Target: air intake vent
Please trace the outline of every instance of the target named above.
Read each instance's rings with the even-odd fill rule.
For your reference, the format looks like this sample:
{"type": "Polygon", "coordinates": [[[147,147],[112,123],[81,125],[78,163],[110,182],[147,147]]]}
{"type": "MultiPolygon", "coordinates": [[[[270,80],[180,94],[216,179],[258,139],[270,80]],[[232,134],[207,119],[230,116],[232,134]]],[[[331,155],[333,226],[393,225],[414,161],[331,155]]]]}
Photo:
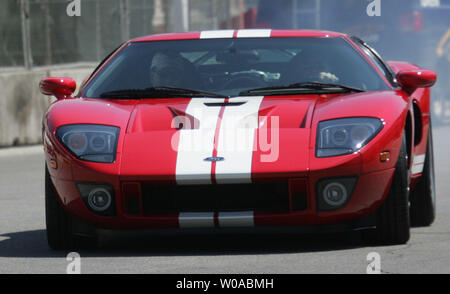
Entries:
{"type": "Polygon", "coordinates": [[[142,184],[143,209],[145,215],[160,213],[194,212],[217,211],[256,211],[279,212],[289,212],[289,192],[288,183],[255,183],[253,184],[234,184],[212,185],[199,185],[185,186],[183,185],[171,186],[147,184],[142,184]]]}

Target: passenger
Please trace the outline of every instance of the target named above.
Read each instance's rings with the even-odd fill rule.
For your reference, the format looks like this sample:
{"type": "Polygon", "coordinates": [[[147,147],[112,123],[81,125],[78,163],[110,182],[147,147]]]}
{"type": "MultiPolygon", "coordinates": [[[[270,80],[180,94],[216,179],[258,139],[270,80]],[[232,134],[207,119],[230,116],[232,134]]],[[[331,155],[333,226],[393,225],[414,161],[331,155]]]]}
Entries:
{"type": "Polygon", "coordinates": [[[324,59],[316,53],[312,52],[301,52],[292,58],[287,71],[282,79],[285,84],[301,83],[310,82],[335,83],[339,82],[339,78],[331,72],[329,67],[324,59]]]}

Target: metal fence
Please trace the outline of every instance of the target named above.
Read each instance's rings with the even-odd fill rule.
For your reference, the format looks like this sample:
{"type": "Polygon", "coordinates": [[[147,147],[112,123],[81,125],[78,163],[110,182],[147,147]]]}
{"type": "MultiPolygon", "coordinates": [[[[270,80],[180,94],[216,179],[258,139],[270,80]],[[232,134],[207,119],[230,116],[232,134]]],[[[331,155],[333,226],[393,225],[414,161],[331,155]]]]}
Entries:
{"type": "Polygon", "coordinates": [[[1,0],[0,5],[0,67],[23,66],[30,68],[34,66],[78,62],[93,62],[100,60],[123,42],[131,38],[150,34],[177,31],[198,30],[237,27],[230,21],[232,17],[241,13],[258,3],[258,0],[1,0]]]}

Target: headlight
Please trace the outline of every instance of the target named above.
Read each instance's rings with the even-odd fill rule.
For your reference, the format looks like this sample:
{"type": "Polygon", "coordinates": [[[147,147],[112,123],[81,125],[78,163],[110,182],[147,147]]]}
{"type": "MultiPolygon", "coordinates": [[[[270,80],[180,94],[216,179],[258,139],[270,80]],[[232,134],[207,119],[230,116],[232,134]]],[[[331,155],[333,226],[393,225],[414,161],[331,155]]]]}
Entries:
{"type": "Polygon", "coordinates": [[[357,118],[348,118],[323,121],[319,123],[317,133],[316,156],[319,157],[328,157],[349,154],[359,150],[378,134],[383,127],[383,123],[379,118],[359,117],[357,118]]]}
{"type": "Polygon", "coordinates": [[[111,163],[115,161],[115,156],[117,144],[120,128],[110,126],[81,124],[79,125],[68,125],[58,128],[56,135],[58,139],[73,155],[82,160],[96,162],[107,163],[111,163]]]}

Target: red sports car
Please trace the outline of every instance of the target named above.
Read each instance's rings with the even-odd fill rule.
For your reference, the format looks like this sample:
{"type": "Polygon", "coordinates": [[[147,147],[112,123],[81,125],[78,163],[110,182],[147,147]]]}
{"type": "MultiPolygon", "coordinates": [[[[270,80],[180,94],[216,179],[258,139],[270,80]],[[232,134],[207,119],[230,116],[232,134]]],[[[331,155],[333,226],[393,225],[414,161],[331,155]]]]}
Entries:
{"type": "Polygon", "coordinates": [[[411,225],[430,226],[435,218],[435,199],[433,153],[430,113],[430,88],[436,81],[436,73],[405,62],[386,62],[371,48],[360,39],[335,32],[296,30],[222,30],[148,36],[128,41],[106,58],[81,86],[78,95],[72,96],[77,86],[71,78],[46,78],[40,84],[41,93],[56,96],[57,100],[49,108],[43,120],[43,138],[46,160],[46,218],[48,242],[51,248],[64,249],[78,246],[80,240],[95,240],[97,229],[137,229],[259,227],[289,227],[323,230],[362,230],[366,241],[387,244],[401,244],[409,241],[411,225]]]}

